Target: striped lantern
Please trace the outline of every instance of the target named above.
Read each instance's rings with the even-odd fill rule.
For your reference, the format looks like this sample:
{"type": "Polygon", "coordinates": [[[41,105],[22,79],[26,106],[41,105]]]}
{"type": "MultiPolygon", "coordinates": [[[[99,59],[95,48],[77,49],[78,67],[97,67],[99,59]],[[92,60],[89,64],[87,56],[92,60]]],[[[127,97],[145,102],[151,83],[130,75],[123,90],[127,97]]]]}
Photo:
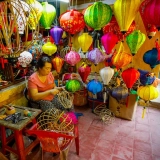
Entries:
{"type": "Polygon", "coordinates": [[[57,72],[59,74],[64,63],[64,59],[58,56],[56,56],[52,61],[52,63],[54,67],[54,68],[57,72]]]}
{"type": "Polygon", "coordinates": [[[56,10],[54,6],[50,4],[47,3],[49,2],[43,2],[41,3],[43,8],[42,14],[40,20],[41,25],[46,29],[50,29],[53,22],[56,16],[56,10]]]}
{"type": "Polygon", "coordinates": [[[112,10],[110,6],[106,4],[104,4],[101,2],[95,2],[95,3],[87,8],[84,14],[84,19],[87,25],[95,29],[95,30],[99,30],[103,27],[111,20],[112,16],[112,10]]]}
{"type": "Polygon", "coordinates": [[[65,61],[72,66],[73,66],[79,62],[81,58],[80,57],[80,56],[77,52],[73,51],[71,51],[65,55],[65,61]]]}
{"type": "Polygon", "coordinates": [[[68,82],[67,80],[65,87],[67,91],[71,92],[75,92],[79,90],[80,90],[81,85],[79,81],[77,80],[69,80],[68,82]]]}
{"type": "Polygon", "coordinates": [[[140,30],[136,30],[134,31],[126,37],[126,41],[129,47],[132,54],[132,55],[136,54],[140,47],[142,46],[146,39],[146,35],[145,34],[140,32],[140,30]]]}

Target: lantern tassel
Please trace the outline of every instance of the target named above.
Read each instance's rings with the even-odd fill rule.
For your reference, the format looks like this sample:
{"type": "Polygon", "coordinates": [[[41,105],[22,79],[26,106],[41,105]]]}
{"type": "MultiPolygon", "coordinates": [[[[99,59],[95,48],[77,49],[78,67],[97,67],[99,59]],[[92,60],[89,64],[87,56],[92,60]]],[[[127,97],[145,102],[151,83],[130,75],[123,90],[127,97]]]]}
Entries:
{"type": "Polygon", "coordinates": [[[143,110],[142,114],[142,118],[143,120],[146,113],[146,107],[144,107],[143,110]]]}

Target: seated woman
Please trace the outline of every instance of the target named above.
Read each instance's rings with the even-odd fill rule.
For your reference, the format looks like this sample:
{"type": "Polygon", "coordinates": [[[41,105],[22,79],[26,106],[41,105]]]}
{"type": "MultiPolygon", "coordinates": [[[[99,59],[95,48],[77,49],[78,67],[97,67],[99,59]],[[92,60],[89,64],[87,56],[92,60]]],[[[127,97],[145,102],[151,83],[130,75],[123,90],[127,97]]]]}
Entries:
{"type": "Polygon", "coordinates": [[[54,82],[54,76],[53,76],[51,71],[52,67],[51,59],[49,57],[45,56],[39,58],[37,64],[37,71],[30,76],[28,80],[28,91],[29,96],[32,100],[37,102],[40,104],[40,108],[44,111],[48,109],[54,107],[58,107],[56,106],[55,105],[54,96],[60,92],[60,88],[57,88],[54,82]]]}

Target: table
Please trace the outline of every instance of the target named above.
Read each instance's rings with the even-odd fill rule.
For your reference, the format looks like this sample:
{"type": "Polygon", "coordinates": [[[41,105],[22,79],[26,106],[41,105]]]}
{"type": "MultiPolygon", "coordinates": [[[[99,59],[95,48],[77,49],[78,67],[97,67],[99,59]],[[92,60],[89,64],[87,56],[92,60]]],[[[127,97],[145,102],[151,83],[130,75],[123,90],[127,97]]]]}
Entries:
{"type": "MultiPolygon", "coordinates": [[[[18,155],[20,160],[26,160],[26,156],[39,142],[39,140],[37,139],[32,142],[27,148],[25,148],[23,138],[23,132],[25,128],[28,124],[32,122],[34,125],[36,122],[36,118],[41,112],[41,110],[40,109],[36,109],[27,107],[19,106],[14,106],[16,110],[16,112],[21,112],[22,117],[23,116],[23,112],[26,108],[27,109],[31,112],[31,117],[28,117],[27,119],[20,121],[19,122],[15,124],[10,121],[0,120],[0,130],[2,142],[2,151],[4,155],[6,152],[7,151],[11,152],[17,155],[18,155]],[[8,147],[8,143],[14,138],[15,140],[17,150],[14,149],[9,146],[8,147]],[[5,129],[7,128],[11,129],[14,133],[9,137],[6,137],[6,134],[5,129]]],[[[5,108],[1,108],[0,111],[0,115],[5,113],[2,112],[5,112],[5,108]]]]}

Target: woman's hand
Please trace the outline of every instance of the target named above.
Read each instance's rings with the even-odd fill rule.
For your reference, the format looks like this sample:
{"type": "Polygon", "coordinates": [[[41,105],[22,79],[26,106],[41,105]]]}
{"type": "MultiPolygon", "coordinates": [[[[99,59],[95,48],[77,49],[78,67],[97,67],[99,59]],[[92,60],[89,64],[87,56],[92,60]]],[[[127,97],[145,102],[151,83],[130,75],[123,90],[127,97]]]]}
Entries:
{"type": "Polygon", "coordinates": [[[52,95],[55,95],[59,93],[60,91],[58,89],[54,88],[55,89],[51,89],[50,92],[52,95]]]}

